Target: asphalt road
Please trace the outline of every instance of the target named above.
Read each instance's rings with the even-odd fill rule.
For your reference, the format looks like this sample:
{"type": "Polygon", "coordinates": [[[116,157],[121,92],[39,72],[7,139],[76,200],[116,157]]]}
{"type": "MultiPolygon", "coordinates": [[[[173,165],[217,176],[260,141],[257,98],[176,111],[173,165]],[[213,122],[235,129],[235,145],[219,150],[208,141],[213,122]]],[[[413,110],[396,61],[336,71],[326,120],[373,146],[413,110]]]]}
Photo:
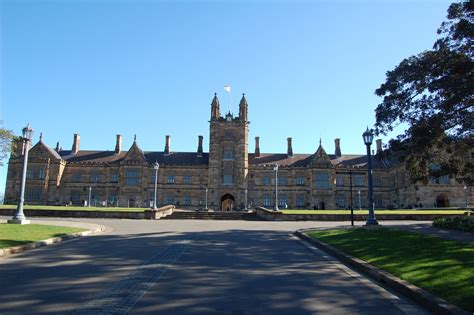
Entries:
{"type": "Polygon", "coordinates": [[[413,314],[425,314],[418,306],[389,292],[320,251],[306,246],[290,234],[296,229],[337,225],[342,223],[320,222],[279,222],[168,220],[158,221],[138,220],[85,220],[81,221],[104,224],[114,229],[106,233],[65,242],[0,259],[0,314],[49,314],[56,313],[79,314],[258,314],[413,314]]]}

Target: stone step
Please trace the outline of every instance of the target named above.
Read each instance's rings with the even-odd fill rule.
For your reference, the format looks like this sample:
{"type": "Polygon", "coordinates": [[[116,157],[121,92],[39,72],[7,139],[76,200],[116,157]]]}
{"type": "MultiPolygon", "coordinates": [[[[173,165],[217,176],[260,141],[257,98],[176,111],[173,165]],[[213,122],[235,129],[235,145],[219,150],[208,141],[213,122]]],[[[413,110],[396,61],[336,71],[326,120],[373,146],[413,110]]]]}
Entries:
{"type": "Polygon", "coordinates": [[[227,212],[174,212],[172,214],[161,219],[189,219],[210,220],[259,220],[255,213],[249,213],[227,212]]]}

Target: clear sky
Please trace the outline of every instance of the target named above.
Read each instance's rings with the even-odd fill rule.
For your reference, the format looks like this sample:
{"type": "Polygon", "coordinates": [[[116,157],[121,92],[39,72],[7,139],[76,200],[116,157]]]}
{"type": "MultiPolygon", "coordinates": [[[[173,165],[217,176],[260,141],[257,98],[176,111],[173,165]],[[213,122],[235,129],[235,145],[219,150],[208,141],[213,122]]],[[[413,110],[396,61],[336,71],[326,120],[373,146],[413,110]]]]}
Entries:
{"type": "MultiPolygon", "coordinates": [[[[237,115],[241,94],[245,92],[249,105],[249,151],[254,152],[254,136],[260,136],[262,152],[286,152],[286,138],[292,136],[294,153],[314,153],[321,139],[327,153],[334,153],[334,138],[341,138],[342,153],[364,153],[365,148],[360,134],[375,122],[374,109],[381,100],[373,92],[384,81],[386,71],[393,69],[403,58],[431,48],[437,36],[435,31],[445,18],[449,1],[381,1],[377,0],[317,1],[218,1],[84,0],[80,1],[0,0],[1,36],[0,90],[1,116],[4,127],[18,133],[29,122],[35,130],[34,143],[42,130],[44,142],[53,147],[58,140],[64,149],[71,149],[74,132],[81,134],[81,149],[114,150],[116,133],[124,135],[124,148],[128,150],[136,133],[139,145],[144,151],[163,150],[165,134],[172,135],[171,150],[176,151],[196,151],[198,135],[204,135],[205,151],[208,146],[210,104],[215,91],[221,99],[221,112],[230,111],[237,115]],[[226,83],[232,85],[231,104],[223,87],[226,83]]],[[[6,166],[0,169],[0,191],[4,191],[6,166]]]]}

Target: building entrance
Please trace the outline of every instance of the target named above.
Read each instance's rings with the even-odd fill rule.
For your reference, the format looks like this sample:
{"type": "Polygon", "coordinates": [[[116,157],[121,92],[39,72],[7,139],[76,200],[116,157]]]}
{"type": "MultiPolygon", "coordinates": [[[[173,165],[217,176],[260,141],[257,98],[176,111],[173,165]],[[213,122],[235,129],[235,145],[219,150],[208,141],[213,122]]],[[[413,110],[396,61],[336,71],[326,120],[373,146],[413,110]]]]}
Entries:
{"type": "Polygon", "coordinates": [[[222,196],[221,201],[221,211],[233,211],[234,209],[235,201],[234,197],[230,194],[226,194],[222,196]]]}
{"type": "Polygon", "coordinates": [[[441,194],[442,195],[438,195],[436,199],[436,207],[449,207],[449,201],[447,197],[445,195],[441,194]]]}

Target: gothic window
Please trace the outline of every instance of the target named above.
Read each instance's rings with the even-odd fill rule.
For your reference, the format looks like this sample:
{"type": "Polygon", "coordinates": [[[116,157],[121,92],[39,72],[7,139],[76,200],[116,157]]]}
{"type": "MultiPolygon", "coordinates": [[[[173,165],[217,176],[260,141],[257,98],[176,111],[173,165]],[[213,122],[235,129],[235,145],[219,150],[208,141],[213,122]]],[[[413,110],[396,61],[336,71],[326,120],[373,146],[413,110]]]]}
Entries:
{"type": "Polygon", "coordinates": [[[175,182],[175,175],[168,175],[167,178],[167,184],[174,184],[175,182]]]}
{"type": "Polygon", "coordinates": [[[337,197],[337,203],[338,207],[343,208],[345,207],[345,198],[344,194],[338,194],[337,197]]]}
{"type": "Polygon", "coordinates": [[[305,198],[303,194],[298,194],[296,197],[296,206],[299,207],[304,207],[305,205],[305,198]]]}
{"type": "Polygon", "coordinates": [[[28,166],[27,171],[26,178],[29,179],[44,179],[45,176],[44,167],[40,166],[30,165],[32,166],[28,166]]]}
{"type": "Polygon", "coordinates": [[[266,207],[270,207],[272,204],[271,195],[267,194],[264,194],[263,197],[263,206],[266,207]]]}
{"type": "Polygon", "coordinates": [[[263,179],[263,185],[271,185],[271,177],[269,176],[264,176],[263,179]]]}
{"type": "Polygon", "coordinates": [[[25,194],[25,200],[28,201],[40,201],[42,197],[42,189],[40,188],[27,188],[25,194]]]}
{"type": "Polygon", "coordinates": [[[164,202],[166,205],[173,204],[174,204],[174,197],[170,195],[167,195],[166,197],[165,195],[164,202]]]}
{"type": "Polygon", "coordinates": [[[91,173],[90,177],[90,181],[95,183],[100,182],[101,177],[99,173],[98,172],[94,172],[92,173],[91,173]]]}
{"type": "Polygon", "coordinates": [[[316,172],[316,188],[321,189],[329,189],[329,176],[328,172],[316,172]]]}
{"type": "Polygon", "coordinates": [[[375,195],[374,198],[375,207],[379,208],[383,207],[383,199],[381,195],[375,195]]]}
{"type": "Polygon", "coordinates": [[[354,186],[364,186],[364,175],[357,174],[355,175],[354,176],[354,186]]]}
{"type": "Polygon", "coordinates": [[[298,176],[296,179],[296,185],[297,185],[301,186],[305,184],[305,181],[304,176],[298,176]]]}
{"type": "Polygon", "coordinates": [[[125,171],[125,185],[128,186],[138,186],[139,184],[140,172],[139,170],[131,169],[125,171]]]}
{"type": "Polygon", "coordinates": [[[283,194],[280,194],[278,199],[279,199],[278,201],[279,207],[286,208],[288,207],[287,202],[287,196],[283,194]]]}
{"type": "Polygon", "coordinates": [[[279,176],[278,179],[278,185],[284,186],[287,185],[287,180],[286,176],[279,176]]]}
{"type": "Polygon", "coordinates": [[[226,160],[233,160],[234,158],[234,152],[232,146],[225,146],[224,148],[223,155],[223,159],[226,160]]]}
{"type": "Polygon", "coordinates": [[[184,178],[184,184],[192,184],[192,176],[190,175],[185,175],[184,178]]]}
{"type": "Polygon", "coordinates": [[[111,182],[115,182],[114,183],[118,182],[118,173],[115,172],[111,174],[111,182]]]}
{"type": "Polygon", "coordinates": [[[189,196],[184,196],[183,199],[183,204],[184,206],[188,206],[191,205],[191,197],[189,196]]]}
{"type": "Polygon", "coordinates": [[[374,175],[374,186],[382,186],[382,180],[381,175],[377,174],[378,175],[374,175]]]}
{"type": "Polygon", "coordinates": [[[113,193],[111,193],[110,195],[109,193],[108,200],[109,205],[115,205],[117,200],[117,198],[115,194],[113,193]]]}
{"type": "Polygon", "coordinates": [[[342,175],[337,175],[336,178],[336,186],[339,187],[344,186],[344,176],[342,175]]]}
{"type": "Polygon", "coordinates": [[[81,194],[80,190],[71,190],[70,193],[70,199],[71,203],[76,204],[80,204],[81,194]]]}
{"type": "Polygon", "coordinates": [[[223,184],[227,184],[228,185],[233,184],[233,175],[229,173],[224,173],[223,176],[223,184]]]}

